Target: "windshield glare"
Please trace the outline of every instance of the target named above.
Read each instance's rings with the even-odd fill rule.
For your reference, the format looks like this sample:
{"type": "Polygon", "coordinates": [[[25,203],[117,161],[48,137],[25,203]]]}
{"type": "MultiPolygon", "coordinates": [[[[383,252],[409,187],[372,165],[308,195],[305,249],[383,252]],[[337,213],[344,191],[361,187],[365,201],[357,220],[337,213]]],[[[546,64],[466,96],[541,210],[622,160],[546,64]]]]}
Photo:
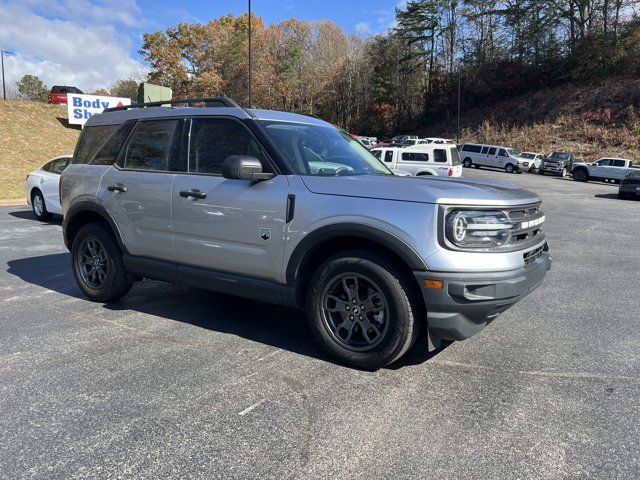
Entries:
{"type": "Polygon", "coordinates": [[[276,121],[258,121],[265,132],[279,149],[294,172],[301,175],[330,176],[345,176],[379,174],[393,175],[391,171],[385,166],[363,146],[349,135],[335,127],[304,124],[276,121]]]}

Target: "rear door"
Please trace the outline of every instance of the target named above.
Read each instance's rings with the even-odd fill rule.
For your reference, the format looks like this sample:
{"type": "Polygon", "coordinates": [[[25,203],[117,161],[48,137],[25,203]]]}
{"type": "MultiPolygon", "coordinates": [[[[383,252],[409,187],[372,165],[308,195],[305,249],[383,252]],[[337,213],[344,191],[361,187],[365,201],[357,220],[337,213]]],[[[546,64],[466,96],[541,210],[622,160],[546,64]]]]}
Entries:
{"type": "Polygon", "coordinates": [[[486,159],[485,161],[487,166],[494,167],[498,167],[500,168],[497,157],[497,148],[495,147],[488,147],[487,150],[486,159]]]}
{"type": "Polygon", "coordinates": [[[615,159],[611,161],[611,165],[609,168],[609,178],[619,180],[623,179],[626,171],[627,163],[625,160],[615,159]]]}
{"type": "Polygon", "coordinates": [[[127,141],[120,151],[116,165],[108,169],[102,177],[98,191],[98,196],[116,223],[126,247],[130,254],[172,261],[173,257],[173,236],[171,222],[171,190],[176,170],[181,170],[181,134],[184,120],[180,119],[140,120],[133,128],[127,141]]]}
{"type": "Polygon", "coordinates": [[[171,193],[173,217],[175,259],[182,264],[281,282],[285,235],[285,214],[288,198],[288,182],[285,175],[277,175],[269,180],[254,182],[247,180],[227,179],[222,176],[222,165],[230,155],[248,155],[258,158],[262,163],[265,171],[274,171],[263,148],[244,124],[237,119],[228,117],[195,118],[189,124],[188,170],[176,176],[171,193]]]}

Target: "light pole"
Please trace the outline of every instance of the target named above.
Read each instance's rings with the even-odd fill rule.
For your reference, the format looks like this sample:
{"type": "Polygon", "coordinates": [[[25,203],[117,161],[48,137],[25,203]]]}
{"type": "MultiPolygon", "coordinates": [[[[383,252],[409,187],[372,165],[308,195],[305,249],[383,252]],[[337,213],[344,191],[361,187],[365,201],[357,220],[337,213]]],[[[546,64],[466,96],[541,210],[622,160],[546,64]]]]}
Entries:
{"type": "Polygon", "coordinates": [[[249,14],[248,21],[248,107],[252,109],[252,45],[252,41],[251,18],[251,0],[248,0],[248,10],[249,14]]]}
{"type": "Polygon", "coordinates": [[[461,101],[461,68],[458,62],[458,81],[457,104],[457,125],[456,140],[456,144],[459,144],[460,136],[460,123],[461,101]]]}
{"type": "Polygon", "coordinates": [[[6,102],[6,87],[5,82],[4,63],[4,54],[15,55],[15,54],[16,53],[7,51],[1,50],[0,51],[0,59],[2,74],[2,80],[3,98],[6,102]]]}

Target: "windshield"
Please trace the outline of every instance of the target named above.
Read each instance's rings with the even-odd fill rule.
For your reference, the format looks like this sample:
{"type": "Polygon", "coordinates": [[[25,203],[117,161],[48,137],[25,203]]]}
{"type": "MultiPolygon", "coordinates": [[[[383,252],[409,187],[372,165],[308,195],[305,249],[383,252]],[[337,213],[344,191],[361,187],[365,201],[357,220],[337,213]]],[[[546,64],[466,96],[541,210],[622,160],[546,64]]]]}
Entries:
{"type": "Polygon", "coordinates": [[[531,159],[535,158],[535,155],[532,153],[522,153],[520,156],[523,158],[527,159],[531,159]]]}
{"type": "Polygon", "coordinates": [[[519,156],[519,153],[515,150],[511,148],[507,148],[506,150],[511,157],[515,157],[519,156]]]}
{"type": "Polygon", "coordinates": [[[344,176],[378,174],[393,175],[391,171],[355,139],[336,127],[304,124],[276,121],[258,121],[266,133],[279,149],[294,172],[301,175],[330,176],[344,176]]]}
{"type": "Polygon", "coordinates": [[[549,158],[556,159],[568,159],[569,157],[569,153],[555,152],[553,152],[549,158]]]}

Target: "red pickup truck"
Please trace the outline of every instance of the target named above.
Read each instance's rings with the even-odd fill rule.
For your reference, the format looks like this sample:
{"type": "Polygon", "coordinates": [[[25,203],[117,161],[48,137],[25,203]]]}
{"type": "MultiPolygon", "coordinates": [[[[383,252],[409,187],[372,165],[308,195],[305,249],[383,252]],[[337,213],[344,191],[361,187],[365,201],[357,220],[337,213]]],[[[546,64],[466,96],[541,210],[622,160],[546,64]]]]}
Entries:
{"type": "Polygon", "coordinates": [[[53,86],[49,94],[48,99],[48,103],[55,104],[60,104],[67,105],[67,93],[76,94],[84,94],[81,90],[75,87],[71,86],[53,86]]]}

